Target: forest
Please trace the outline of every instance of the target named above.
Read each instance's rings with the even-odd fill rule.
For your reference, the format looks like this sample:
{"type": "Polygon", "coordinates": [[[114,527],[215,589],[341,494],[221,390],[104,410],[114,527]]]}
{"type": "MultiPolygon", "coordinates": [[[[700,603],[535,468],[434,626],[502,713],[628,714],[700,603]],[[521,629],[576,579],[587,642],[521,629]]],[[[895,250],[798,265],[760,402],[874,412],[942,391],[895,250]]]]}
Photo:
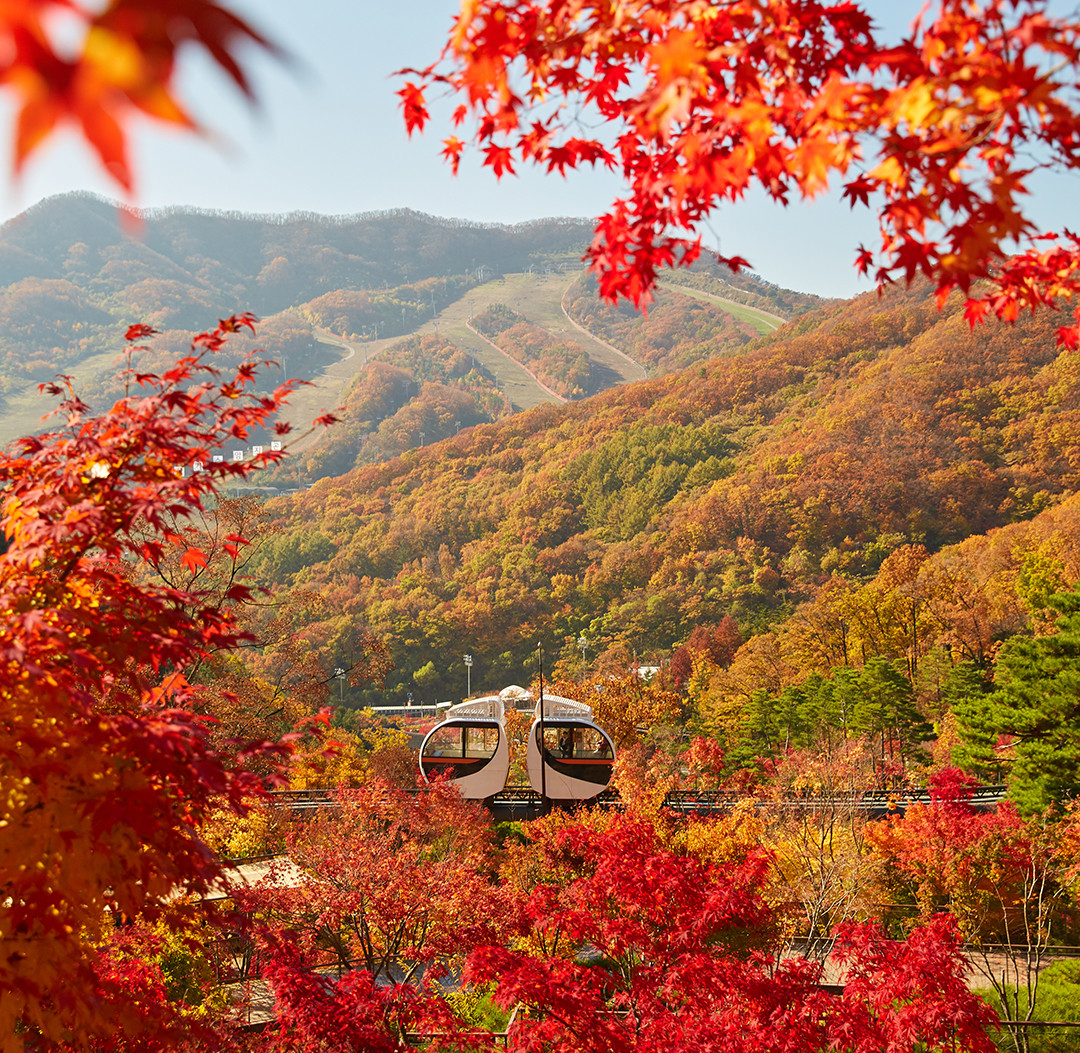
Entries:
{"type": "MultiPolygon", "coordinates": [[[[127,325],[148,324],[160,331],[153,345],[140,353],[145,370],[165,370],[208,319],[251,309],[261,315],[257,339],[240,338],[227,349],[239,361],[256,348],[285,375],[316,385],[308,397],[294,400],[288,412],[300,430],[329,407],[341,407],[355,437],[334,449],[295,450],[290,473],[264,482],[285,489],[367,463],[380,448],[386,456],[450,435],[445,420],[481,423],[540,401],[603,390],[625,379],[597,354],[598,343],[555,330],[575,324],[560,311],[563,292],[581,272],[580,256],[588,230],[580,221],[551,219],[507,227],[453,221],[403,211],[345,217],[217,215],[184,209],[126,213],[85,193],[46,199],[0,229],[0,436],[5,442],[41,427],[38,385],[64,371],[88,400],[118,395],[113,366],[127,325]],[[509,367],[511,354],[485,347],[467,326],[468,319],[493,304],[500,310],[526,312],[537,347],[558,346],[563,359],[549,378],[560,394],[546,392],[529,374],[509,367]],[[436,377],[414,357],[404,367],[397,344],[404,337],[440,341],[451,356],[468,356],[470,369],[436,377]],[[382,416],[353,412],[381,382],[376,400],[403,414],[388,442],[382,416]],[[365,366],[372,356],[406,370],[408,378],[365,366]],[[428,394],[443,407],[429,405],[422,388],[429,380],[457,390],[428,394]],[[557,378],[572,367],[572,384],[557,378]],[[138,238],[124,226],[141,225],[138,238]]],[[[739,348],[755,332],[721,304],[698,302],[692,319],[685,305],[674,308],[683,323],[628,317],[615,338],[636,364],[654,374],[710,357],[724,340],[739,348]]],[[[781,304],[783,292],[752,275],[714,277],[705,266],[695,280],[759,311],[807,309],[812,297],[781,304]]],[[[596,285],[575,293],[575,310],[599,310],[596,285]]],[[[662,303],[684,301],[682,292],[663,292],[662,303]]],[[[527,370],[534,357],[514,352],[527,370]]]]}
{"type": "MultiPolygon", "coordinates": [[[[580,221],[551,219],[510,227],[445,220],[404,210],[348,216],[218,214],[182,209],[119,213],[116,204],[83,192],[48,198],[2,226],[0,236],[0,394],[8,395],[104,352],[117,353],[126,327],[136,322],[183,333],[186,341],[202,329],[206,318],[251,310],[281,328],[304,329],[304,348],[313,343],[315,326],[367,339],[413,332],[419,322],[455,298],[481,267],[492,273],[523,270],[550,256],[579,255],[588,230],[580,221]]],[[[262,333],[268,352],[279,357],[297,349],[287,338],[277,344],[272,328],[262,333]]],[[[92,393],[110,370],[100,365],[84,385],[92,393]]],[[[311,371],[303,356],[290,355],[290,361],[311,371]]]]}
{"type": "MultiPolygon", "coordinates": [[[[1035,0],[941,1],[898,42],[884,42],[858,4],[656,2],[473,0],[433,65],[401,73],[404,124],[422,131],[433,91],[461,98],[442,152],[454,170],[469,147],[500,177],[529,162],[553,172],[600,163],[628,183],[585,247],[596,291],[561,272],[577,221],[539,223],[543,254],[521,258],[515,231],[486,230],[519,270],[454,255],[450,224],[403,212],[390,217],[453,265],[409,275],[407,245],[380,246],[383,284],[329,234],[366,232],[372,218],[164,216],[131,253],[105,236],[80,197],[69,273],[104,280],[97,299],[36,266],[24,225],[4,229],[15,297],[58,319],[23,332],[89,358],[115,280],[154,321],[121,324],[111,380],[90,391],[62,372],[41,384],[53,414],[0,452],[0,1051],[234,1050],[261,1053],[425,1049],[904,1053],[1060,1050],[1075,1042],[1080,770],[1076,379],[1080,240],[1040,229],[1022,208],[1033,164],[1074,170],[1080,28],[1035,0]],[[393,721],[371,703],[460,698],[461,672],[483,692],[510,681],[589,702],[614,792],[590,808],[543,807],[537,819],[500,822],[446,778],[420,781],[414,740],[433,726],[424,708],[393,721]],[[856,255],[880,288],[848,303],[823,303],[738,276],[746,261],[721,256],[697,271],[702,220],[755,185],[779,202],[824,190],[833,178],[856,207],[875,201],[882,242],[856,255]],[[139,286],[181,225],[194,309],[241,290],[258,256],[267,296],[297,279],[279,245],[300,226],[321,231],[288,318],[270,318],[294,355],[357,362],[339,414],[320,411],[300,428],[283,415],[308,387],[260,349],[257,317],[242,310],[196,332],[168,275],[139,286]],[[266,501],[252,492],[267,472],[286,479],[291,445],[326,472],[266,501]],[[613,377],[588,398],[571,344],[547,339],[566,319],[570,341],[613,377]],[[502,363],[462,335],[482,293],[502,363]],[[544,399],[514,370],[526,361],[567,390],[544,399]],[[226,222],[236,234],[222,258],[199,254],[226,222]],[[723,313],[725,337],[694,342],[723,313]],[[618,303],[657,308],[632,319],[618,303]]],[[[35,0],[0,13],[11,40],[4,91],[16,97],[15,166],[68,120],[126,190],[128,121],[136,114],[191,129],[173,93],[174,52],[193,41],[248,95],[237,48],[275,46],[214,0],[134,0],[67,9],[65,48],[51,34],[61,0],[35,0]]],[[[504,719],[514,779],[538,740],[516,709],[504,719]]]]}
{"type": "Polygon", "coordinates": [[[958,301],[938,311],[926,287],[804,314],[740,354],[594,397],[582,406],[540,407],[328,480],[268,509],[271,531],[252,557],[251,572],[265,585],[316,588],[331,599],[336,617],[308,632],[322,640],[360,624],[386,639],[395,667],[383,690],[348,692],[351,709],[413,691],[428,701],[458,697],[463,689],[462,647],[476,655],[475,676],[495,686],[529,678],[535,641],[570,663],[582,635],[600,669],[667,664],[696,628],[732,618],[752,649],[774,640],[785,652],[801,624],[830,616],[821,607],[918,589],[917,623],[900,633],[851,627],[844,646],[823,643],[811,659],[783,660],[744,690],[780,690],[808,676],[881,656],[902,661],[925,705],[939,688],[918,678],[949,646],[951,655],[989,667],[1000,643],[1039,617],[1021,583],[1040,567],[1064,588],[1075,580],[1076,551],[1070,524],[1074,474],[1069,421],[1076,412],[1071,357],[1054,349],[1052,321],[1042,317],[969,332],[958,301]],[[292,555],[301,538],[318,539],[330,555],[298,565],[292,555]]]}
{"type": "MultiPolygon", "coordinates": [[[[675,1028],[685,1044],[734,1031],[747,1050],[776,1028],[809,1051],[848,1028],[849,1047],[1064,1049],[1062,1033],[1040,1022],[1073,1020],[1076,877],[1080,599],[1070,588],[1080,575],[1071,448],[1074,358],[1056,349],[1044,317],[969,331],[958,303],[937,308],[925,287],[813,310],[733,356],[600,395],[475,424],[274,501],[226,494],[259,465],[221,463],[178,477],[154,466],[193,454],[188,414],[227,415],[193,444],[206,449],[226,430],[262,428],[285,389],[268,405],[254,384],[256,366],[227,348],[250,340],[250,318],[203,337],[179,367],[153,380],[154,406],[126,398],[101,416],[68,395],[68,426],[24,443],[9,510],[48,484],[57,506],[20,519],[8,562],[13,590],[27,573],[56,588],[33,564],[47,530],[51,566],[108,538],[141,568],[134,580],[83,560],[58,609],[86,603],[59,637],[27,615],[28,646],[113,654],[133,639],[149,650],[195,646],[202,657],[162,691],[148,667],[128,666],[126,687],[99,656],[106,710],[91,701],[82,719],[118,730],[145,691],[158,700],[160,747],[196,752],[204,780],[184,807],[211,853],[135,825],[103,786],[86,828],[64,834],[79,851],[127,835],[184,858],[193,897],[178,914],[149,912],[139,879],[127,878],[100,901],[140,922],[90,935],[65,921],[25,961],[72,958],[97,997],[143,1014],[120,1017],[126,1035],[151,1027],[200,1049],[394,1049],[402,1039],[481,1049],[509,1027],[519,1048],[577,1049],[600,1033],[608,1049],[636,1049],[675,1028]],[[550,691],[588,700],[618,748],[614,781],[623,808],[560,812],[526,823],[499,823],[445,784],[418,785],[415,741],[431,719],[394,723],[367,706],[462,697],[465,652],[476,691],[536,681],[536,640],[546,643],[550,691]],[[114,636],[93,614],[112,593],[129,603],[155,596],[163,620],[114,636]],[[321,794],[322,806],[305,814],[250,795],[273,772],[271,786],[321,794]],[[671,793],[721,790],[729,804],[713,816],[669,812],[671,793]],[[153,428],[162,455],[131,458],[130,428],[153,428]],[[1006,799],[989,812],[974,799],[979,786],[1005,783],[1006,799]],[[131,510],[160,503],[159,518],[133,531],[131,510]],[[874,819],[860,803],[873,796],[893,803],[874,819]],[[193,370],[211,370],[201,390],[186,386],[193,370]],[[725,975],[722,999],[702,979],[725,975]],[[76,466],[124,463],[124,474],[76,466]]],[[[26,707],[53,816],[94,784],[93,768],[71,766],[69,691],[87,676],[79,660],[63,662],[51,702],[26,707]]],[[[95,1002],[42,1000],[35,971],[9,966],[23,1024],[65,1049],[59,1019],[112,1049],[95,1002]]],[[[430,338],[404,340],[380,371],[423,369],[425,388],[460,378],[469,361],[430,338]]],[[[158,754],[134,738],[125,794],[167,792],[147,767],[158,754]]],[[[19,902],[79,899],[28,869],[19,902]]],[[[21,858],[60,851],[44,821],[21,858]]],[[[395,421],[374,388],[351,412],[395,421]]],[[[519,773],[526,717],[508,724],[519,773]]],[[[320,442],[353,444],[347,419],[320,442]]]]}

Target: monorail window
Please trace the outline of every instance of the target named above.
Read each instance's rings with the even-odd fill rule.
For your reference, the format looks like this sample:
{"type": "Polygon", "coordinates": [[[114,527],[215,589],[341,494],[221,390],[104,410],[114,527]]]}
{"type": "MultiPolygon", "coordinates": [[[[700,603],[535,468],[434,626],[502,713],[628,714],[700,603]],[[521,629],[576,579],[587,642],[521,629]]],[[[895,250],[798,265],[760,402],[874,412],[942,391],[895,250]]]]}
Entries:
{"type": "Polygon", "coordinates": [[[580,727],[575,728],[546,725],[544,729],[544,744],[546,752],[557,758],[602,760],[611,758],[611,752],[606,737],[596,728],[580,727]]]}
{"type": "Polygon", "coordinates": [[[472,758],[489,758],[494,755],[499,742],[499,728],[495,726],[481,726],[465,728],[466,738],[465,756],[472,758]]]}
{"type": "Polygon", "coordinates": [[[546,725],[544,729],[544,747],[546,752],[557,757],[570,757],[572,753],[572,745],[570,729],[546,725]]]}
{"type": "Polygon", "coordinates": [[[608,740],[599,730],[592,728],[584,728],[577,731],[575,737],[575,756],[603,759],[610,758],[611,754],[608,740]]]}
{"type": "Polygon", "coordinates": [[[463,728],[459,726],[446,726],[436,730],[428,741],[424,752],[426,756],[436,756],[459,757],[463,755],[462,750],[462,734],[463,728]]]}

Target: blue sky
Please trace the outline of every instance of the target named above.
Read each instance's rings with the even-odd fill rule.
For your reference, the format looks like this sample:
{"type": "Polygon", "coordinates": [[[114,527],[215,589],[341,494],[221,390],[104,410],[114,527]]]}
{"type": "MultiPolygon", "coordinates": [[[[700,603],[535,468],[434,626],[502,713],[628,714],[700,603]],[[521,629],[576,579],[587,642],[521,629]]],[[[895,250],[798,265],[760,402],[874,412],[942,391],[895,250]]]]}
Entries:
{"type": "MultiPolygon", "coordinates": [[[[438,156],[441,128],[409,142],[397,111],[392,70],[425,64],[436,56],[458,5],[457,0],[232,0],[232,6],[296,56],[291,69],[253,53],[250,60],[260,104],[255,111],[219,75],[197,62],[186,67],[183,92],[195,114],[214,135],[206,141],[139,128],[134,156],[139,189],[134,203],[144,206],[189,205],[216,209],[278,213],[299,210],[336,214],[406,207],[438,215],[507,223],[551,215],[597,216],[619,192],[618,180],[606,173],[581,172],[568,179],[531,173],[497,182],[488,173],[466,163],[456,180],[438,156]]],[[[845,297],[869,286],[858,280],[852,265],[857,244],[874,239],[873,217],[828,199],[783,210],[761,198],[722,209],[710,223],[726,254],[746,256],[762,276],[782,286],[845,297]]],[[[86,188],[113,197],[117,195],[80,144],[65,136],[32,161],[21,181],[0,198],[0,218],[7,218],[48,195],[86,188]]],[[[919,0],[870,0],[867,6],[892,29],[901,29],[919,9],[919,0]]],[[[0,111],[0,148],[9,149],[8,117],[0,111]]]]}

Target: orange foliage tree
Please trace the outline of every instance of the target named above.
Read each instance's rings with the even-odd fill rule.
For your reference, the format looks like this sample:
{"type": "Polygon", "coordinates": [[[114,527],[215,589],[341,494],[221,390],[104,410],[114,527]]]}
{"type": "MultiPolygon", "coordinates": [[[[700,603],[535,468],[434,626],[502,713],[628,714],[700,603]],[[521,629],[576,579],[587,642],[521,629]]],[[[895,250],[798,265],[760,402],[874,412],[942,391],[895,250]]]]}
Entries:
{"type": "Polygon", "coordinates": [[[103,4],[85,4],[70,0],[28,0],[5,5],[0,15],[0,33],[6,44],[0,71],[0,84],[16,98],[15,167],[19,170],[34,150],[60,126],[72,124],[97,154],[102,166],[127,191],[134,185],[127,150],[127,127],[136,115],[194,131],[198,127],[175,92],[177,54],[188,44],[202,50],[247,97],[253,94],[237,53],[242,46],[252,44],[279,55],[277,48],[238,16],[212,0],[111,0],[103,4]]]}
{"type": "Polygon", "coordinates": [[[929,779],[931,803],[910,805],[905,815],[867,826],[867,840],[888,866],[895,882],[910,893],[925,918],[946,906],[970,945],[969,962],[995,993],[1005,1027],[1019,1051],[1029,1048],[1023,1026],[1014,1022],[1037,1019],[1040,976],[1050,945],[1069,936],[1076,877],[1071,857],[1074,844],[1074,824],[1047,813],[1023,819],[1011,802],[1003,802],[992,812],[978,812],[971,803],[976,780],[955,769],[943,769],[929,779]]]}
{"type": "MultiPolygon", "coordinates": [[[[693,0],[476,0],[464,5],[438,62],[410,72],[399,94],[410,132],[427,124],[426,93],[443,88],[460,97],[453,124],[474,120],[473,142],[497,177],[528,161],[558,174],[590,163],[621,171],[630,191],[600,219],[589,255],[604,297],[646,301],[662,266],[693,261],[702,251],[696,228],[717,206],[759,186],[775,201],[818,195],[836,178],[853,206],[877,202],[881,239],[876,249],[860,248],[856,265],[882,282],[924,275],[934,282],[941,300],[955,287],[969,295],[967,313],[972,325],[991,311],[1004,319],[1080,292],[1080,238],[1040,231],[1021,207],[1033,170],[1080,168],[1076,143],[1080,120],[1074,72],[1080,53],[1080,23],[1050,16],[1048,0],[938,0],[899,42],[885,41],[860,4],[746,0],[717,4],[693,0]]],[[[444,140],[443,153],[456,169],[467,143],[454,134],[444,140]]],[[[1080,335],[1075,324],[1060,329],[1059,340],[1075,347],[1080,335]]],[[[738,269],[744,259],[720,259],[738,269]]]]}
{"type": "Polygon", "coordinates": [[[428,969],[430,979],[478,944],[500,940],[505,933],[501,894],[491,881],[494,860],[490,825],[474,803],[463,801],[454,788],[443,783],[415,795],[373,779],[358,789],[339,791],[336,809],[323,811],[310,820],[293,826],[286,838],[287,851],[301,873],[297,881],[283,882],[272,877],[261,886],[236,893],[245,911],[261,919],[260,937],[272,947],[288,942],[309,968],[333,963],[340,970],[363,969],[377,982],[398,981],[418,983],[428,969]]]}
{"type": "MultiPolygon", "coordinates": [[[[19,1031],[53,1041],[74,1033],[89,1042],[118,1028],[138,1033],[161,1022],[132,1003],[100,948],[119,919],[180,925],[184,911],[180,894],[204,892],[217,877],[218,867],[199,830],[215,803],[239,810],[260,784],[248,762],[270,750],[215,746],[186,672],[208,653],[236,645],[244,638],[229,605],[247,596],[243,584],[139,582],[132,571],[138,563],[165,564],[174,548],[192,571],[208,559],[176,525],[197,516],[225,481],[247,478],[265,457],[244,462],[214,461],[215,454],[268,422],[291,388],[287,384],[268,396],[251,391],[257,364],[248,360],[233,375],[218,373],[213,357],[236,329],[251,326],[251,318],[239,316],[196,338],[189,353],[163,376],[127,372],[132,393],[96,416],[65,384],[48,385],[50,393],[63,396],[55,430],[20,441],[0,457],[1,522],[6,548],[0,562],[0,954],[0,1045],[19,1031]]],[[[221,544],[239,553],[247,539],[232,533],[221,544]]],[[[137,325],[127,334],[133,342],[151,334],[137,325]]]]}

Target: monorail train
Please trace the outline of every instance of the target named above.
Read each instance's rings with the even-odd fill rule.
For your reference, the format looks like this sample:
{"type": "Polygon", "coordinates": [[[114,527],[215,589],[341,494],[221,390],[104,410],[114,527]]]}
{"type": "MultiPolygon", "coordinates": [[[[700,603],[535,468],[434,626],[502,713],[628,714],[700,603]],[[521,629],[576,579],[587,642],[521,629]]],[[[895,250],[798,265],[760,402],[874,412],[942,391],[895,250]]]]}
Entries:
{"type": "Polygon", "coordinates": [[[615,755],[614,745],[610,737],[594,722],[592,709],[588,705],[560,696],[545,695],[537,704],[527,746],[527,769],[531,787],[549,800],[572,802],[587,800],[602,792],[610,783],[615,755]]]}
{"type": "Polygon", "coordinates": [[[504,788],[509,768],[509,749],[505,726],[504,702],[499,695],[490,695],[460,703],[448,709],[446,719],[432,730],[423,740],[420,752],[420,768],[426,782],[438,775],[450,779],[466,799],[484,799],[494,795],[504,788]]]}
{"type": "MultiPolygon", "coordinates": [[[[509,768],[509,746],[505,725],[506,706],[519,707],[534,701],[531,691],[512,685],[499,693],[459,703],[448,709],[446,719],[425,736],[420,749],[420,768],[426,782],[438,776],[451,780],[466,799],[489,799],[504,789],[509,768]]],[[[531,789],[551,800],[573,802],[586,800],[600,793],[610,783],[615,752],[612,740],[593,720],[591,707],[561,696],[545,695],[541,721],[541,702],[535,702],[535,717],[528,737],[526,763],[531,789]],[[543,750],[541,746],[541,723],[543,727],[543,750]]]]}

